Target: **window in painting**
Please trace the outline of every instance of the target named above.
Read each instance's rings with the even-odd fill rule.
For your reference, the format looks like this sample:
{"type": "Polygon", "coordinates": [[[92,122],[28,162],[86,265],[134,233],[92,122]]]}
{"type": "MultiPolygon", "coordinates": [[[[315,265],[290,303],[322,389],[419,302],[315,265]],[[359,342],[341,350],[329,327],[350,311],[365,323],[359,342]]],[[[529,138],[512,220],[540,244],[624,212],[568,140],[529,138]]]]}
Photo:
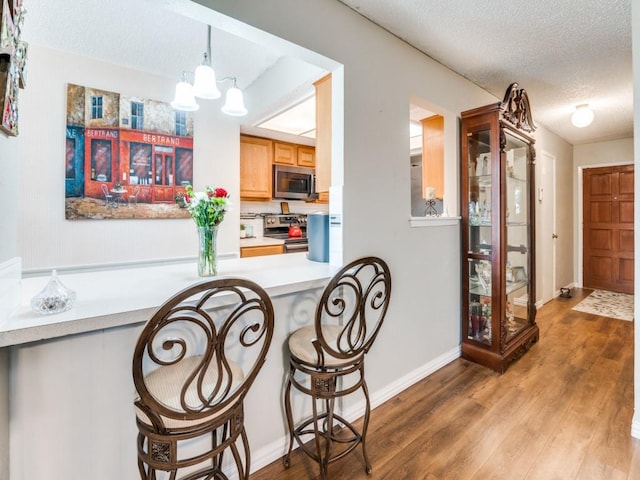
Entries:
{"type": "Polygon", "coordinates": [[[131,142],[130,147],[130,184],[151,184],[152,176],[152,167],[151,156],[152,146],[149,144],[131,142]]]}
{"type": "Polygon", "coordinates": [[[144,104],[140,102],[136,102],[132,101],[131,104],[131,128],[141,130],[143,129],[144,111],[144,104]]]}
{"type": "Polygon", "coordinates": [[[91,119],[99,119],[103,118],[103,96],[91,96],[91,119]]]}
{"type": "Polygon", "coordinates": [[[177,185],[185,186],[193,183],[193,151],[189,149],[176,148],[176,170],[175,174],[176,178],[175,180],[177,185]]]}
{"type": "Polygon", "coordinates": [[[110,140],[91,139],[91,179],[100,182],[112,182],[112,144],[110,140]]]}
{"type": "Polygon", "coordinates": [[[175,111],[175,134],[179,136],[187,136],[187,116],[186,112],[182,111],[175,111]]]}

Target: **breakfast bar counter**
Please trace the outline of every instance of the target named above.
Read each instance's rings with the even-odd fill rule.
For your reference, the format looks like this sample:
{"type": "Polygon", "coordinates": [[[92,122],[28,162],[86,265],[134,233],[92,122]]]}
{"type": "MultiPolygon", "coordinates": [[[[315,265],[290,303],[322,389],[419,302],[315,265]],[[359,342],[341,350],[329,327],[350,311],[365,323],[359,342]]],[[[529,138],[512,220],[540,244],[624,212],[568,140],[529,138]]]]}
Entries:
{"type": "MultiPolygon", "coordinates": [[[[0,401],[0,416],[8,419],[9,438],[10,480],[33,478],[108,480],[114,478],[137,479],[136,436],[137,432],[133,402],[135,394],[131,371],[134,346],[145,323],[159,306],[173,294],[203,279],[197,276],[196,262],[157,265],[70,273],[58,271],[59,280],[78,295],[75,305],[67,312],[51,315],[37,315],[30,310],[30,299],[44,288],[49,279],[48,275],[22,279],[21,292],[22,302],[18,312],[0,324],[0,376],[9,402],[0,401]]],[[[337,269],[328,264],[308,261],[305,253],[290,254],[219,261],[218,276],[240,276],[254,281],[267,290],[274,305],[275,329],[266,361],[245,401],[245,420],[252,450],[252,471],[280,457],[287,440],[281,392],[286,370],[285,344],[291,331],[313,322],[315,307],[328,280],[337,269]]]]}
{"type": "MultiPolygon", "coordinates": [[[[52,315],[35,314],[30,307],[30,300],[44,288],[48,281],[48,276],[23,278],[21,288],[21,306],[17,313],[0,324],[0,347],[3,347],[147,321],[154,310],[173,294],[195,283],[207,279],[198,276],[195,261],[161,265],[106,269],[65,274],[58,272],[58,278],[66,287],[76,292],[77,298],[75,305],[68,311],[52,315]]],[[[218,276],[241,276],[254,281],[263,287],[273,297],[324,285],[334,270],[329,264],[309,261],[304,253],[283,255],[219,260],[218,265],[218,276]]]]}

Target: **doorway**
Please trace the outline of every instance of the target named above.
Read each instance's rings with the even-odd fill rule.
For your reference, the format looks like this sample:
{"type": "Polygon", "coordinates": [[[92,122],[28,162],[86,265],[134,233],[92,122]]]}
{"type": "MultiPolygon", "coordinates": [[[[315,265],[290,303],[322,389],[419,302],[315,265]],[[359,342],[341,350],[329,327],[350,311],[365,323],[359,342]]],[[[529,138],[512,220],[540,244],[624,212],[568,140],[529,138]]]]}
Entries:
{"type": "Polygon", "coordinates": [[[583,285],[587,288],[600,289],[633,294],[634,278],[634,165],[619,165],[584,169],[582,181],[583,189],[583,285]]]}

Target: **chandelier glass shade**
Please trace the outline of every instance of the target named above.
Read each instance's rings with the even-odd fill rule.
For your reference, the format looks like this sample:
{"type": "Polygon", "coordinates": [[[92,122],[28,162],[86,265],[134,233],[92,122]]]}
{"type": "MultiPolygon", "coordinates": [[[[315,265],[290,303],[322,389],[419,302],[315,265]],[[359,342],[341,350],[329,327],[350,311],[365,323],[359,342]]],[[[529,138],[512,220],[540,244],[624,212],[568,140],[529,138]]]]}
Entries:
{"type": "Polygon", "coordinates": [[[243,116],[247,114],[247,110],[244,105],[243,96],[242,91],[235,86],[235,78],[234,81],[234,85],[227,90],[226,94],[225,103],[222,108],[222,112],[228,115],[233,116],[243,116]]]}
{"type": "Polygon", "coordinates": [[[187,81],[185,73],[183,75],[183,79],[175,85],[175,96],[171,103],[173,109],[183,111],[197,111],[199,107],[195,100],[192,85],[187,81]]]}
{"type": "Polygon", "coordinates": [[[215,99],[220,98],[221,93],[217,86],[217,84],[215,72],[211,66],[205,63],[207,58],[205,53],[205,62],[197,67],[195,71],[195,75],[193,89],[194,96],[204,99],[215,99]]]}

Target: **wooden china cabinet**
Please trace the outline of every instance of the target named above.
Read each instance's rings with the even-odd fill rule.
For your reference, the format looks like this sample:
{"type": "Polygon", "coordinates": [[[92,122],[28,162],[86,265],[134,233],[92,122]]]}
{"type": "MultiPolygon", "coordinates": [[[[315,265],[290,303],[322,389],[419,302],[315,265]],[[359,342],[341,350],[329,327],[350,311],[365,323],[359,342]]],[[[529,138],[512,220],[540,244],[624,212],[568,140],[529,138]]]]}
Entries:
{"type": "Polygon", "coordinates": [[[462,113],[461,144],[462,268],[462,357],[503,373],[510,363],[526,353],[539,337],[539,330],[536,324],[535,289],[534,221],[535,199],[535,160],[534,139],[530,136],[535,129],[526,92],[514,82],[507,90],[503,101],[462,113]]]}

